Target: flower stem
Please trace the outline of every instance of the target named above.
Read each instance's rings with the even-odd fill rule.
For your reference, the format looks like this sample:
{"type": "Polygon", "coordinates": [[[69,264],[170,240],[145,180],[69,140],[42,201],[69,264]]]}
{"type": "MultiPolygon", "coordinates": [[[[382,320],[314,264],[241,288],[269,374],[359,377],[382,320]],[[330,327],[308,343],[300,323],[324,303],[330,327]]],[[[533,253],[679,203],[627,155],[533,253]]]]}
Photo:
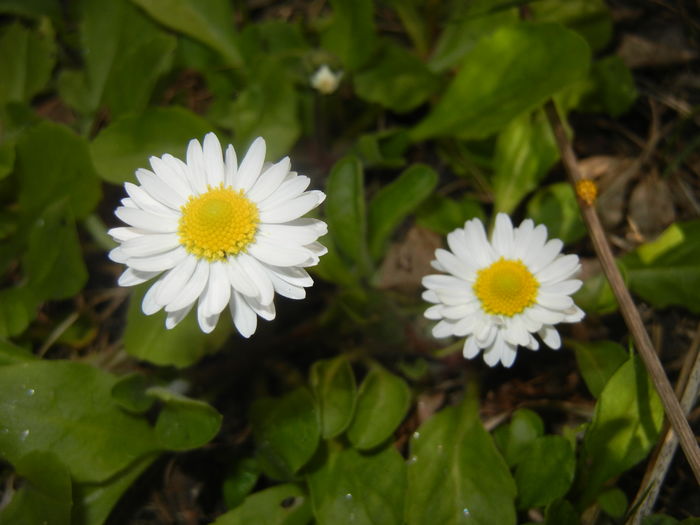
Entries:
{"type": "MultiPolygon", "coordinates": [[[[699,484],[700,484],[700,448],[655,351],[638,311],[620,273],[596,211],[594,204],[587,204],[578,198],[581,214],[586,224],[596,253],[618,303],[622,314],[640,355],[662,401],[667,418],[678,437],[684,453],[699,484]]],[[[558,146],[562,162],[572,184],[576,188],[578,182],[584,180],[579,171],[576,156],[565,132],[565,128],[554,103],[550,99],[544,107],[558,146]]]]}

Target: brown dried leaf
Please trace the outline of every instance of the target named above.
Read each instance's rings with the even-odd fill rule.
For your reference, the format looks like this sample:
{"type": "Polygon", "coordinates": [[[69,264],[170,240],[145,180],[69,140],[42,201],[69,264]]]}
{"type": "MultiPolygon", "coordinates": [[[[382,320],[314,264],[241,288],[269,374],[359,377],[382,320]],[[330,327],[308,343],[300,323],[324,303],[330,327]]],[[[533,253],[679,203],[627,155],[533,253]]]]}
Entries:
{"type": "Polygon", "coordinates": [[[441,247],[442,241],[439,235],[425,228],[418,226],[413,226],[401,242],[392,244],[388,251],[381,268],[378,287],[382,289],[396,288],[405,291],[413,291],[421,287],[421,280],[423,276],[434,272],[429,262],[434,258],[435,249],[441,247]]]}
{"type": "Polygon", "coordinates": [[[636,185],[630,195],[628,216],[630,220],[636,227],[639,233],[647,240],[656,236],[677,219],[672,193],[666,180],[661,178],[655,172],[642,178],[636,185]]]}

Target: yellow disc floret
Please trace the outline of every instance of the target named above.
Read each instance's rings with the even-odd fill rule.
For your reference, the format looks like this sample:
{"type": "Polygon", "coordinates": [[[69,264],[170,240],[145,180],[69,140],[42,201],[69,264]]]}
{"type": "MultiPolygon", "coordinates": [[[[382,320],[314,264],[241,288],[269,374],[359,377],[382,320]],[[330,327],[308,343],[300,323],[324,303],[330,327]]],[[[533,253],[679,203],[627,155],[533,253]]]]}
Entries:
{"type": "Polygon", "coordinates": [[[539,285],[538,281],[521,260],[507,260],[502,258],[487,267],[478,271],[476,281],[473,287],[474,293],[481,302],[484,311],[492,315],[502,315],[511,317],[523,311],[535,302],[539,285]]]}
{"type": "Polygon", "coordinates": [[[257,206],[239,192],[223,185],[216,187],[209,187],[208,191],[198,196],[193,196],[181,207],[182,215],[179,222],[179,231],[180,241],[187,251],[199,257],[212,261],[223,260],[228,256],[240,253],[254,240],[259,220],[257,206]]]}

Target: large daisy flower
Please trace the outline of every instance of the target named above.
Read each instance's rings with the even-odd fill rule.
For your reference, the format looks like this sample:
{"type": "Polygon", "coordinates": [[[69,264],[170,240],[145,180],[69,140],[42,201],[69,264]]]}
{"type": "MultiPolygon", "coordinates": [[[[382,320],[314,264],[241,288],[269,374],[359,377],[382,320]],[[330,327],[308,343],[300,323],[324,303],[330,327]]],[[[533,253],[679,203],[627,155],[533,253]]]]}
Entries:
{"type": "Polygon", "coordinates": [[[149,158],[152,170],[138,169],[135,174],[139,184],[125,183],[127,196],[114,214],[129,226],[110,229],[109,234],[121,244],[109,253],[111,260],[128,265],[118,282],[123,286],[132,286],[157,278],[142,300],[143,313],[151,315],[164,308],[167,313],[166,328],[174,328],[197,302],[197,317],[201,329],[207,333],[214,329],[223,310],[228,306],[236,328],[245,337],[250,337],[256,330],[258,316],[268,321],[275,317],[274,293],[293,299],[302,299],[313,281],[304,268],[315,265],[327,250],[316,240],[327,232],[326,224],[319,220],[301,217],[326,199],[322,191],[305,191],[311,180],[290,170],[290,161],[287,156],[275,164],[264,165],[266,146],[262,138],[255,139],[239,165],[233,146],[229,145],[224,156],[217,137],[209,132],[201,145],[196,139],[189,142],[185,163],[169,154],[149,158]]]}
{"type": "Polygon", "coordinates": [[[424,312],[427,319],[440,320],[433,329],[433,335],[438,338],[451,336],[466,337],[463,348],[464,358],[473,359],[482,349],[484,361],[491,367],[500,362],[508,368],[513,364],[518,346],[524,346],[532,350],[538,350],[540,344],[533,334],[537,334],[549,348],[558,349],[561,345],[561,338],[554,325],[561,322],[579,322],[585,315],[575,304],[570,296],[580,288],[582,281],[572,278],[580,268],[578,256],[560,254],[564,243],[557,239],[547,240],[547,231],[544,225],[535,226],[532,220],[528,219],[515,229],[506,213],[498,213],[491,243],[487,239],[483,225],[477,218],[467,221],[463,229],[457,229],[446,236],[450,250],[438,249],[432,262],[434,268],[450,275],[427,275],[422,282],[427,289],[422,297],[433,305],[424,312]]]}

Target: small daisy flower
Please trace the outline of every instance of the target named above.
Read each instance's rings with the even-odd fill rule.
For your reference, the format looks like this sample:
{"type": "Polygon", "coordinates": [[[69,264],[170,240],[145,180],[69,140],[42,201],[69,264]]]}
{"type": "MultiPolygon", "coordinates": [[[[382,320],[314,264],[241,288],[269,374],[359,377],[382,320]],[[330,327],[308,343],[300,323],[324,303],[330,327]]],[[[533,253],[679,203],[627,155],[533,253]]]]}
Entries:
{"type": "Polygon", "coordinates": [[[473,359],[482,349],[484,361],[491,367],[500,362],[508,368],[513,364],[518,346],[524,346],[532,350],[538,350],[539,342],[532,334],[537,334],[549,348],[558,349],[561,345],[561,339],[555,325],[561,322],[571,323],[580,321],[585,313],[576,306],[570,296],[580,288],[582,281],[572,278],[580,268],[578,256],[560,254],[563,244],[558,238],[547,241],[547,231],[544,225],[535,226],[532,220],[528,219],[515,229],[506,213],[498,213],[491,243],[487,240],[483,224],[477,218],[467,221],[463,229],[457,229],[446,236],[450,250],[437,249],[432,264],[433,268],[451,275],[429,275],[424,277],[422,283],[427,288],[422,297],[433,305],[426,310],[425,317],[439,321],[433,329],[433,335],[438,338],[451,336],[466,337],[463,348],[464,358],[473,359]]]}
{"type": "Polygon", "coordinates": [[[342,72],[334,73],[328,66],[324,64],[310,77],[311,86],[322,94],[326,95],[331,94],[336,91],[342,78],[343,74],[342,72]]]}
{"type": "Polygon", "coordinates": [[[190,140],[185,163],[169,154],[149,158],[152,170],[138,169],[136,174],[139,184],[125,183],[127,196],[114,213],[129,226],[111,229],[109,233],[120,245],[109,253],[110,259],[128,266],[117,282],[123,286],[134,286],[152,279],[157,279],[144,296],[141,309],[147,316],[164,309],[167,313],[165,326],[172,329],[183,319],[197,302],[197,316],[200,327],[207,334],[214,329],[223,310],[228,306],[236,328],[246,338],[256,331],[258,316],[268,321],[275,318],[274,293],[293,299],[302,299],[313,281],[304,268],[315,265],[327,250],[316,240],[327,232],[327,225],[319,220],[301,217],[326,199],[322,191],[305,191],[311,180],[290,170],[290,161],[287,156],[275,164],[264,165],[266,146],[262,138],[255,139],[239,165],[233,146],[229,145],[224,156],[217,137],[209,132],[201,145],[197,140],[190,140]]]}

